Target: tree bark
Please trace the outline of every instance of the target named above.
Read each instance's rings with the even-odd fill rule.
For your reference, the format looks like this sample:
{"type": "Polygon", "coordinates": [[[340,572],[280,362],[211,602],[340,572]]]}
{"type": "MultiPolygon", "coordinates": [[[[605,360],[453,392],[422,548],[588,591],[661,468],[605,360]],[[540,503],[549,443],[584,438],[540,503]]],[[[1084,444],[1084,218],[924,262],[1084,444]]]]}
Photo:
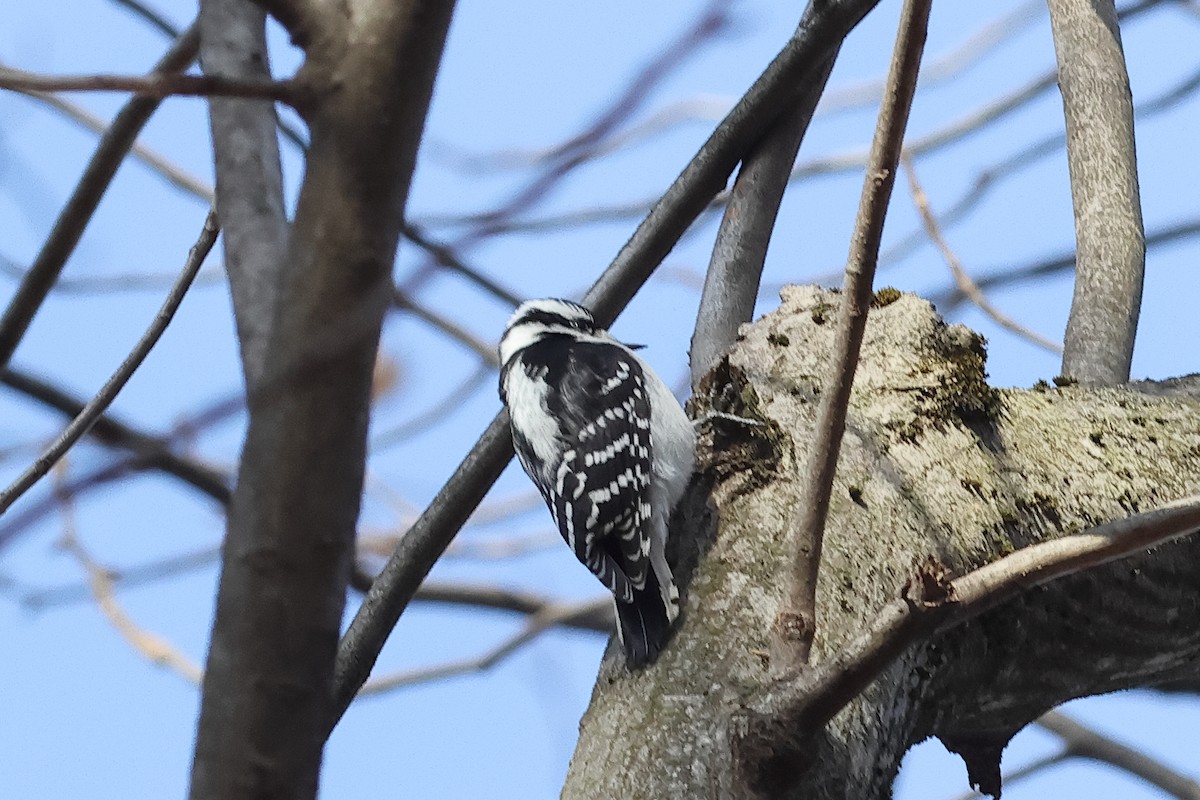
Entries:
{"type": "MultiPolygon", "coordinates": [[[[1010,736],[1050,707],[1074,697],[1200,676],[1200,543],[1195,536],[1033,589],[974,620],[908,649],[821,731],[799,731],[810,757],[789,767],[787,779],[753,792],[732,745],[745,728],[749,708],[773,690],[765,651],[770,625],[782,599],[794,543],[781,539],[796,494],[840,294],[790,287],[781,308],[754,325],[706,380],[697,404],[764,421],[762,427],[710,426],[700,445],[701,474],[675,523],[680,573],[691,576],[683,625],[655,668],[630,674],[610,652],[603,664],[563,793],[563,797],[691,797],[886,798],[906,749],[928,736],[938,736],[967,760],[976,783],[985,782],[1010,736]]],[[[986,385],[983,340],[962,326],[946,326],[922,299],[880,295],[870,317],[835,485],[820,573],[814,664],[825,661],[903,590],[916,565],[932,555],[958,575],[1029,544],[1074,532],[1196,492],[1200,485],[1200,382],[1186,380],[1138,388],[995,390],[986,385]]]]}
{"type": "Polygon", "coordinates": [[[453,1],[351,2],[302,7],[316,16],[297,16],[292,38],[306,45],[307,59],[297,78],[312,136],[306,173],[279,277],[278,297],[258,375],[247,365],[249,425],[228,521],[213,633],[206,666],[191,790],[191,798],[315,798],[324,742],[332,718],[334,661],[350,572],[363,477],[372,372],[383,315],[392,294],[391,271],[416,154],[452,10],[453,1]]]}
{"type": "Polygon", "coordinates": [[[1128,381],[1140,310],[1145,266],[1145,241],[1137,170],[1132,97],[1114,0],[1048,0],[1067,132],[1067,153],[1073,202],[1077,248],[1074,296],[1065,335],[1062,375],[1088,385],[1116,385],[1128,381]]]}

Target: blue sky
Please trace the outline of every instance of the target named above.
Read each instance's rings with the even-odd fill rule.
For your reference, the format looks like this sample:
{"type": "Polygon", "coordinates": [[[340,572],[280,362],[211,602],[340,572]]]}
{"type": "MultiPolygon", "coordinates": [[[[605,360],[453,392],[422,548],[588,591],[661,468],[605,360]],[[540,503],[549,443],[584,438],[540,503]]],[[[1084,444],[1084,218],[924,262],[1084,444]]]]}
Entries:
{"type": "MultiPolygon", "coordinates": [[[[218,508],[169,479],[142,474],[83,493],[70,511],[38,516],[0,556],[0,623],[8,646],[0,664],[0,797],[177,797],[185,792],[199,694],[193,686],[134,650],[91,601],[33,608],[20,598],[49,587],[85,585],[80,565],[57,545],[68,522],[97,561],[122,568],[217,546],[224,525],[218,508]]],[[[410,217],[446,241],[463,229],[453,219],[493,208],[525,184],[528,172],[496,165],[470,170],[463,162],[500,153],[515,157],[555,145],[584,127],[662,46],[690,25],[701,3],[497,3],[461,0],[451,32],[410,202],[410,217]]],[[[552,632],[487,672],[372,697],[355,705],[330,740],[323,779],[323,796],[557,797],[604,641],[592,633],[552,632]]],[[[411,317],[392,315],[384,330],[383,355],[399,372],[397,387],[377,404],[372,433],[378,437],[434,409],[438,424],[373,452],[363,516],[365,534],[392,533],[431,497],[498,408],[493,374],[481,375],[471,392],[456,390],[478,370],[478,358],[411,317]]],[[[215,257],[161,342],[113,407],[116,414],[161,433],[238,394],[240,380],[228,300],[215,257]]],[[[29,99],[0,93],[0,258],[17,266],[30,263],[95,145],[95,136],[29,99]]],[[[63,276],[74,282],[175,274],[200,228],[206,207],[138,163],[124,165],[63,276]]],[[[1031,18],[1000,45],[950,79],[923,83],[910,121],[910,141],[936,131],[1046,73],[1055,59],[1041,6],[1007,2],[935,4],[926,63],[935,62],[988,23],[1029,5],[1031,18]]],[[[159,57],[164,39],[109,0],[48,0],[10,5],[0,37],[0,61],[48,73],[142,73],[159,57]]],[[[57,291],[38,317],[13,361],[85,396],[97,390],[150,321],[166,289],[155,287],[97,292],[57,291]]],[[[1058,149],[995,185],[975,212],[945,234],[968,270],[979,277],[1072,250],[1073,230],[1065,158],[1058,149]]],[[[468,529],[434,578],[523,588],[568,601],[599,596],[600,588],[558,542],[543,509],[468,529]],[[531,547],[500,560],[486,551],[516,540],[531,547]]],[[[719,111],[746,89],[794,27],[799,5],[746,0],[730,3],[732,24],[661,82],[632,116],[635,123],[686,99],[719,111]]],[[[625,217],[551,232],[515,232],[464,251],[469,261],[520,296],[579,295],[608,263],[638,220],[625,217]]],[[[766,269],[767,283],[813,281],[842,267],[862,176],[848,169],[795,184],[785,200],[766,269]]],[[[534,219],[653,197],[678,173],[715,122],[697,118],[579,169],[525,216],[534,219]]],[[[672,383],[684,384],[686,349],[715,222],[711,216],[693,230],[614,328],[619,337],[647,344],[646,358],[672,383]]],[[[1198,341],[1194,240],[1151,249],[1134,376],[1159,378],[1200,371],[1194,351],[1178,343],[1198,341]]],[[[1147,231],[1195,217],[1200,171],[1194,146],[1200,108],[1191,94],[1170,110],[1139,119],[1139,168],[1147,231]]],[[[916,165],[935,212],[950,207],[983,171],[1062,127],[1059,96],[1053,88],[992,126],[919,158],[916,165]]],[[[1077,716],[1194,774],[1200,701],[1137,692],[1075,704],[1077,716]]],[[[417,606],[403,619],[380,660],[379,673],[480,653],[519,629],[513,616],[417,606]]],[[[1126,24],[1125,41],[1136,103],[1153,100],[1196,70],[1200,17],[1185,4],[1165,3],[1126,24]]],[[[123,613],[197,663],[204,660],[216,575],[212,563],[173,579],[117,592],[123,613]]],[[[212,182],[204,103],[178,98],[164,103],[142,140],[200,179],[212,182]]],[[[999,386],[1026,386],[1057,374],[1058,360],[964,306],[953,316],[988,336],[990,378],[999,386]]],[[[413,290],[421,301],[493,342],[511,309],[455,275],[439,273],[413,290]]],[[[1005,797],[1157,797],[1153,791],[1100,766],[1063,767],[1005,791],[1005,797]]],[[[847,42],[830,86],[843,88],[884,74],[900,2],[885,0],[847,42]]],[[[0,479],[14,476],[63,422],[6,392],[0,398],[0,479]]],[[[992,293],[1003,310],[1050,338],[1060,338],[1070,305],[1068,274],[992,293]]],[[[896,794],[903,799],[952,797],[966,785],[963,767],[934,742],[910,753],[896,794]]],[[[801,152],[801,162],[866,149],[875,111],[870,107],[819,116],[801,152]]],[[[877,283],[933,296],[952,283],[941,257],[926,242],[885,267],[877,283]]],[[[235,464],[244,419],[236,413],[190,438],[194,454],[228,469],[235,464]]],[[[890,211],[884,251],[920,226],[902,181],[890,211]]],[[[1005,762],[1016,766],[1054,748],[1053,737],[1030,731],[1016,739],[1005,762]]],[[[109,462],[113,454],[88,443],[71,453],[67,474],[76,478],[109,462]]],[[[488,503],[528,497],[532,489],[516,467],[509,467],[488,503]]],[[[98,115],[112,116],[124,97],[96,93],[71,98],[98,115]]],[[[281,76],[298,63],[280,30],[272,30],[273,59],[281,76]]],[[[50,496],[48,480],[0,520],[0,530],[50,496]]],[[[402,246],[395,277],[404,284],[420,272],[421,254],[402,246]]],[[[195,13],[194,3],[161,1],[156,7],[182,25],[195,13]]],[[[302,176],[300,156],[285,146],[285,177],[292,194],[302,176]]],[[[774,308],[776,297],[765,292],[758,313],[774,308]]],[[[16,285],[0,276],[0,298],[16,285]]]]}

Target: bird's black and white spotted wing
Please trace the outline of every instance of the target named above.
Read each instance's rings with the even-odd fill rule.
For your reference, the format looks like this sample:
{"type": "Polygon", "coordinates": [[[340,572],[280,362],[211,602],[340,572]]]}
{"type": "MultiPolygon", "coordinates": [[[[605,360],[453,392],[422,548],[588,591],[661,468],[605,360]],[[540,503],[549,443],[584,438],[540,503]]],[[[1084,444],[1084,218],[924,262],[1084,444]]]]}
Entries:
{"type": "Polygon", "coordinates": [[[640,364],[625,349],[604,343],[578,342],[566,348],[532,345],[524,356],[525,363],[545,372],[545,381],[550,388],[544,400],[564,450],[561,461],[543,476],[535,477],[566,543],[620,602],[632,603],[634,590],[644,589],[650,567],[649,518],[652,510],[648,499],[653,449],[650,424],[650,404],[640,364]]]}

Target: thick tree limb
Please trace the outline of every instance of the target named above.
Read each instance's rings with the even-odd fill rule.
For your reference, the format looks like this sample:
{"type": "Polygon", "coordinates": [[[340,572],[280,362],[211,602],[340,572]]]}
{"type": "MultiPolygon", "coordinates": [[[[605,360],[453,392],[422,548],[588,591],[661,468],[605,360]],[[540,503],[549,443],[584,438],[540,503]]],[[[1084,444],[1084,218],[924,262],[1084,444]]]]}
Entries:
{"type": "Polygon", "coordinates": [[[1145,242],[1138,184],[1132,101],[1114,0],[1048,0],[1067,130],[1067,151],[1074,209],[1077,249],[1075,291],[1065,337],[1062,375],[1085,384],[1114,385],[1128,381],[1140,308],[1145,262],[1145,242]]]}
{"type": "MultiPolygon", "coordinates": [[[[217,209],[224,223],[225,266],[229,277],[244,377],[249,391],[254,389],[266,368],[265,354],[281,291],[281,271],[286,268],[287,229],[275,108],[270,102],[214,97],[208,102],[215,161],[217,209]]],[[[206,75],[237,80],[269,80],[271,75],[265,37],[265,12],[247,0],[204,0],[200,3],[201,63],[206,75]]]]}
{"type": "MultiPolygon", "coordinates": [[[[880,609],[899,611],[896,622],[957,612],[914,610],[898,597],[915,568],[931,555],[962,581],[955,593],[968,604],[986,596],[986,564],[1018,564],[1022,548],[1063,539],[1068,550],[1086,539],[1075,535],[1200,492],[1200,386],[1194,379],[1126,389],[994,390],[985,384],[983,343],[963,327],[944,325],[925,302],[908,295],[870,310],[822,551],[813,664],[792,683],[775,682],[766,643],[792,567],[792,551],[780,533],[796,500],[828,355],[834,346],[838,293],[791,287],[783,291],[783,306],[748,328],[694,399],[701,415],[711,408],[759,420],[759,427],[704,430],[698,452],[703,476],[713,487],[684,502],[682,523],[708,547],[687,587],[683,624],[653,669],[632,674],[617,663],[604,662],[563,792],[564,798],[713,796],[740,797],[751,783],[778,788],[773,798],[884,800],[910,744],[934,735],[962,749],[1000,749],[1011,734],[1068,698],[1200,676],[1200,537],[1190,535],[1148,551],[1142,538],[1127,557],[1017,591],[991,610],[941,633],[921,635],[872,665],[851,656],[882,652],[861,646],[881,623],[880,609]],[[763,714],[809,680],[831,682],[809,701],[805,725],[789,726],[779,740],[749,736],[763,714]],[[772,752],[803,755],[776,772],[769,769],[772,752]]],[[[934,570],[925,570],[931,592],[945,585],[934,570]]],[[[1195,517],[1173,520],[1195,531],[1195,517]]],[[[1200,514],[1195,507],[1163,514],[1200,514]]]]}
{"type": "Polygon", "coordinates": [[[847,262],[843,291],[845,298],[838,318],[836,343],[822,392],[816,430],[805,475],[805,488],[795,508],[786,537],[796,551],[787,595],[774,624],[771,650],[773,667],[781,674],[792,674],[808,661],[816,626],[816,591],[826,517],[845,426],[847,409],[867,320],[882,233],[916,85],[926,37],[931,0],[906,0],[903,6],[895,46],[878,119],[847,262]]]}
{"type": "Polygon", "coordinates": [[[372,374],[382,319],[391,294],[390,276],[417,150],[454,2],[356,2],[348,16],[329,6],[297,79],[305,86],[304,112],[313,136],[287,253],[277,310],[264,358],[266,369],[249,397],[249,425],[228,522],[213,634],[206,667],[191,790],[193,800],[236,797],[315,797],[324,740],[332,714],[330,690],[362,489],[372,374]]]}
{"type": "Polygon", "coordinates": [[[735,749],[752,755],[754,762],[746,766],[753,782],[760,786],[777,786],[804,756],[795,746],[804,740],[796,731],[817,731],[870,684],[908,647],[919,640],[972,619],[1030,588],[1146,550],[1200,530],[1200,494],[1149,511],[1102,525],[1088,531],[1026,547],[952,581],[945,567],[931,556],[903,589],[902,595],[880,611],[867,629],[789,687],[772,687],[753,708],[745,735],[735,742],[735,749]]]}
{"type": "MultiPolygon", "coordinates": [[[[717,235],[706,276],[690,350],[690,361],[693,389],[736,338],[738,326],[751,320],[759,292],[762,271],[781,201],[802,140],[825,88],[837,54],[837,47],[829,58],[804,79],[805,88],[795,102],[795,107],[783,115],[745,158],[732,188],[717,235]]],[[[801,27],[816,13],[811,0],[801,21],[801,27]]]]}

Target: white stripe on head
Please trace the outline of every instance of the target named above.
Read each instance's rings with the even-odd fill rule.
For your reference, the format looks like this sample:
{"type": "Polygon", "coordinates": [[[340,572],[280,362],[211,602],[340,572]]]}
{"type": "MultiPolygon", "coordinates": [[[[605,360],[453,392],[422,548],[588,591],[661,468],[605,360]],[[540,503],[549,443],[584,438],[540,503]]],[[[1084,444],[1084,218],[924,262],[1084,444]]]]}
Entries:
{"type": "Polygon", "coordinates": [[[586,341],[612,341],[611,336],[605,331],[597,326],[590,311],[579,304],[556,298],[545,298],[526,301],[520,305],[509,320],[499,346],[500,361],[504,365],[519,351],[552,334],[567,334],[586,341]]]}

